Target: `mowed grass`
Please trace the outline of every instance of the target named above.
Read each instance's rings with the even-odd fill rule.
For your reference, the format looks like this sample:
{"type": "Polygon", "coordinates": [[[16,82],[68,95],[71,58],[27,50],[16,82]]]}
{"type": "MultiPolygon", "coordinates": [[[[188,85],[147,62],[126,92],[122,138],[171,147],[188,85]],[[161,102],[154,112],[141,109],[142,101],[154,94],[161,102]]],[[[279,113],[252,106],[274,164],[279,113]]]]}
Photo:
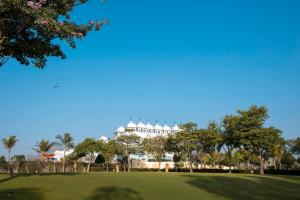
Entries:
{"type": "Polygon", "coordinates": [[[130,173],[95,173],[76,175],[63,175],[41,176],[37,175],[25,176],[20,176],[11,178],[5,175],[0,175],[0,200],[78,200],[168,200],[185,199],[189,200],[220,199],[230,199],[237,200],[246,199],[263,200],[286,199],[290,200],[295,199],[300,199],[300,177],[288,176],[267,176],[235,174],[217,174],[199,173],[195,174],[179,173],[159,173],[134,172],[130,173]]]}

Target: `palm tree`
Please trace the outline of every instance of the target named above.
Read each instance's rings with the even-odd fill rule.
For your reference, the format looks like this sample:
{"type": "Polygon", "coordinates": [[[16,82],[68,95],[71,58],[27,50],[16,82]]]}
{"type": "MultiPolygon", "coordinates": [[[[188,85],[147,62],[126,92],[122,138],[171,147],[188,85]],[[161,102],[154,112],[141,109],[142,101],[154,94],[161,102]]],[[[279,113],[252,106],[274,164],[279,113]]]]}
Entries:
{"type": "Polygon", "coordinates": [[[65,153],[67,149],[73,148],[74,144],[73,143],[73,139],[70,133],[66,133],[63,135],[57,135],[56,138],[57,140],[58,138],[59,142],[58,144],[64,148],[63,151],[64,149],[63,160],[63,172],[65,172],[65,153]]]}
{"type": "Polygon", "coordinates": [[[40,154],[40,155],[42,159],[43,154],[49,151],[55,144],[54,142],[49,142],[49,140],[45,140],[43,139],[39,142],[38,142],[36,146],[37,146],[37,148],[33,148],[33,150],[34,150],[40,154]]]}
{"type": "Polygon", "coordinates": [[[8,159],[10,165],[11,163],[11,150],[15,145],[18,140],[17,141],[16,136],[10,136],[6,138],[3,138],[2,140],[3,144],[6,149],[8,149],[8,159]]]}

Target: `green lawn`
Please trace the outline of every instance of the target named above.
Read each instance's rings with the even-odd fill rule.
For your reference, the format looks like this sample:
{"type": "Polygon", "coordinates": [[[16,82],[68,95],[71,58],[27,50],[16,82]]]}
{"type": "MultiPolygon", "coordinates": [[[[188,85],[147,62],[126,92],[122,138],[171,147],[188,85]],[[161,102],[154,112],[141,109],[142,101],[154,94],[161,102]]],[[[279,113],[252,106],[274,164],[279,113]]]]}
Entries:
{"type": "Polygon", "coordinates": [[[266,176],[252,175],[230,174],[215,174],[199,173],[191,175],[186,173],[148,173],[144,172],[136,173],[95,173],[80,175],[26,176],[22,176],[10,178],[5,175],[0,175],[0,199],[3,200],[65,200],[69,199],[74,200],[156,200],[162,199],[165,200],[185,199],[190,200],[195,199],[199,200],[208,199],[230,199],[239,200],[243,199],[266,200],[282,199],[285,200],[300,199],[300,177],[286,176],[266,176]]]}

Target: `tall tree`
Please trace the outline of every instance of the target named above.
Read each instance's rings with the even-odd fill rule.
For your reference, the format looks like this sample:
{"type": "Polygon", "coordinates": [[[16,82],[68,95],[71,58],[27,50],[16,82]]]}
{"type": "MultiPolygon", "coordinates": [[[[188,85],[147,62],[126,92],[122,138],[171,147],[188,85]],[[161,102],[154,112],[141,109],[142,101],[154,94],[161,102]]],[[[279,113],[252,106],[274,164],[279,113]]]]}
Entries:
{"type": "Polygon", "coordinates": [[[117,153],[117,148],[118,148],[117,144],[115,140],[109,140],[108,142],[104,143],[103,144],[103,148],[101,152],[101,153],[103,156],[105,160],[106,166],[107,173],[109,170],[109,162],[110,164],[117,153]]]}
{"type": "Polygon", "coordinates": [[[6,138],[3,138],[2,141],[4,146],[8,151],[8,161],[10,165],[11,163],[11,151],[15,145],[18,140],[17,141],[16,136],[10,136],[6,138]]]}
{"type": "Polygon", "coordinates": [[[188,159],[189,167],[191,174],[193,171],[193,164],[192,153],[196,151],[197,151],[198,139],[198,135],[197,124],[192,122],[190,122],[180,125],[180,127],[181,131],[177,132],[175,135],[177,142],[178,147],[181,148],[184,153],[185,154],[186,154],[188,159]]]}
{"type": "Polygon", "coordinates": [[[225,116],[222,122],[222,126],[223,130],[222,129],[221,136],[222,138],[218,148],[219,150],[222,149],[225,153],[224,157],[223,158],[223,164],[228,165],[229,167],[229,173],[231,173],[231,167],[234,166],[235,161],[234,156],[235,151],[239,148],[241,147],[240,134],[239,129],[238,131],[239,117],[240,116],[228,115],[226,116],[225,116]]]}
{"type": "Polygon", "coordinates": [[[124,134],[117,137],[117,142],[123,146],[125,156],[127,159],[127,169],[129,173],[131,170],[131,161],[130,154],[135,153],[140,150],[140,148],[141,138],[137,135],[129,131],[129,134],[124,134]]]}
{"type": "Polygon", "coordinates": [[[107,20],[94,21],[84,24],[77,24],[72,18],[70,14],[77,6],[88,2],[88,0],[0,0],[0,66],[6,62],[8,58],[13,58],[22,64],[28,65],[29,63],[33,63],[36,67],[43,68],[47,60],[46,57],[53,56],[64,58],[66,57],[60,46],[56,41],[60,40],[70,45],[70,47],[75,48],[75,43],[76,39],[81,39],[86,36],[89,31],[93,30],[99,30],[103,24],[108,24],[107,20]]]}
{"type": "Polygon", "coordinates": [[[93,138],[87,138],[82,142],[80,143],[75,146],[74,151],[77,154],[75,155],[85,156],[88,160],[88,165],[87,172],[91,171],[90,170],[90,166],[92,161],[95,157],[94,153],[95,154],[97,152],[101,152],[103,148],[103,142],[102,140],[98,141],[93,138]]]}
{"type": "Polygon", "coordinates": [[[47,153],[50,149],[54,147],[55,143],[54,142],[50,142],[49,140],[42,139],[41,141],[36,144],[36,148],[33,148],[33,150],[40,154],[40,158],[43,159],[44,157],[44,153],[47,153]]]}
{"type": "Polygon", "coordinates": [[[66,133],[63,135],[57,135],[56,138],[59,141],[58,144],[59,145],[63,147],[63,152],[64,150],[63,157],[63,173],[65,173],[65,161],[66,156],[65,154],[68,149],[73,148],[74,144],[73,142],[73,138],[70,133],[66,133]]]}
{"type": "Polygon", "coordinates": [[[142,146],[143,146],[143,150],[147,152],[149,154],[153,155],[155,158],[159,163],[159,173],[161,170],[161,162],[162,158],[165,154],[166,148],[166,137],[158,135],[159,136],[151,137],[143,139],[142,146]]]}
{"type": "Polygon", "coordinates": [[[293,154],[300,155],[300,137],[299,137],[295,139],[290,142],[291,144],[291,151],[293,154]]]}
{"type": "Polygon", "coordinates": [[[207,128],[198,130],[197,151],[201,158],[207,157],[210,153],[216,152],[217,148],[220,143],[222,139],[221,135],[220,134],[220,129],[217,123],[213,121],[210,121],[207,128]]]}
{"type": "Polygon", "coordinates": [[[178,143],[178,142],[176,134],[172,134],[167,137],[165,146],[166,152],[169,152],[173,153],[173,160],[175,164],[175,170],[177,171],[178,164],[183,158],[184,151],[182,149],[180,145],[182,144],[178,143]]]}

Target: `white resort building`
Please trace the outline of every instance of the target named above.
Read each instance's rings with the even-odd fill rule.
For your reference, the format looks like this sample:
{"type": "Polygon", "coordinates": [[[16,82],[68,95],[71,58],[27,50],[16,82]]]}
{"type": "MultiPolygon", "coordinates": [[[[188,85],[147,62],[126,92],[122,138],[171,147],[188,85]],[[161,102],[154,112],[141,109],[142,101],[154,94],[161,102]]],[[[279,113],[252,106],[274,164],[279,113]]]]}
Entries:
{"type": "MultiPolygon", "coordinates": [[[[132,121],[130,121],[127,125],[126,127],[122,126],[119,127],[115,132],[116,137],[118,137],[125,134],[126,135],[135,134],[142,138],[142,139],[145,138],[159,136],[168,136],[169,134],[173,134],[180,131],[180,129],[177,124],[173,123],[175,124],[172,126],[167,125],[166,123],[162,126],[156,122],[157,123],[152,125],[152,124],[148,122],[145,124],[140,121],[140,122],[136,124],[132,121]]],[[[131,153],[130,158],[135,161],[144,161],[147,168],[153,168],[148,166],[155,160],[153,156],[148,154],[143,154],[135,153],[137,154],[132,154],[131,153]]],[[[161,159],[165,162],[172,162],[173,160],[173,154],[166,153],[163,159],[161,159]]]]}
{"type": "Polygon", "coordinates": [[[127,124],[127,126],[126,127],[120,126],[115,132],[116,137],[117,137],[123,134],[135,134],[141,137],[142,138],[150,137],[154,137],[159,135],[166,136],[169,134],[173,134],[179,131],[180,131],[180,129],[177,124],[175,124],[171,127],[166,124],[166,123],[162,126],[157,123],[154,125],[153,125],[148,122],[147,124],[142,123],[141,121],[137,124],[136,124],[131,121],[127,124]],[[125,130],[130,130],[130,132],[129,132],[125,130]]]}

